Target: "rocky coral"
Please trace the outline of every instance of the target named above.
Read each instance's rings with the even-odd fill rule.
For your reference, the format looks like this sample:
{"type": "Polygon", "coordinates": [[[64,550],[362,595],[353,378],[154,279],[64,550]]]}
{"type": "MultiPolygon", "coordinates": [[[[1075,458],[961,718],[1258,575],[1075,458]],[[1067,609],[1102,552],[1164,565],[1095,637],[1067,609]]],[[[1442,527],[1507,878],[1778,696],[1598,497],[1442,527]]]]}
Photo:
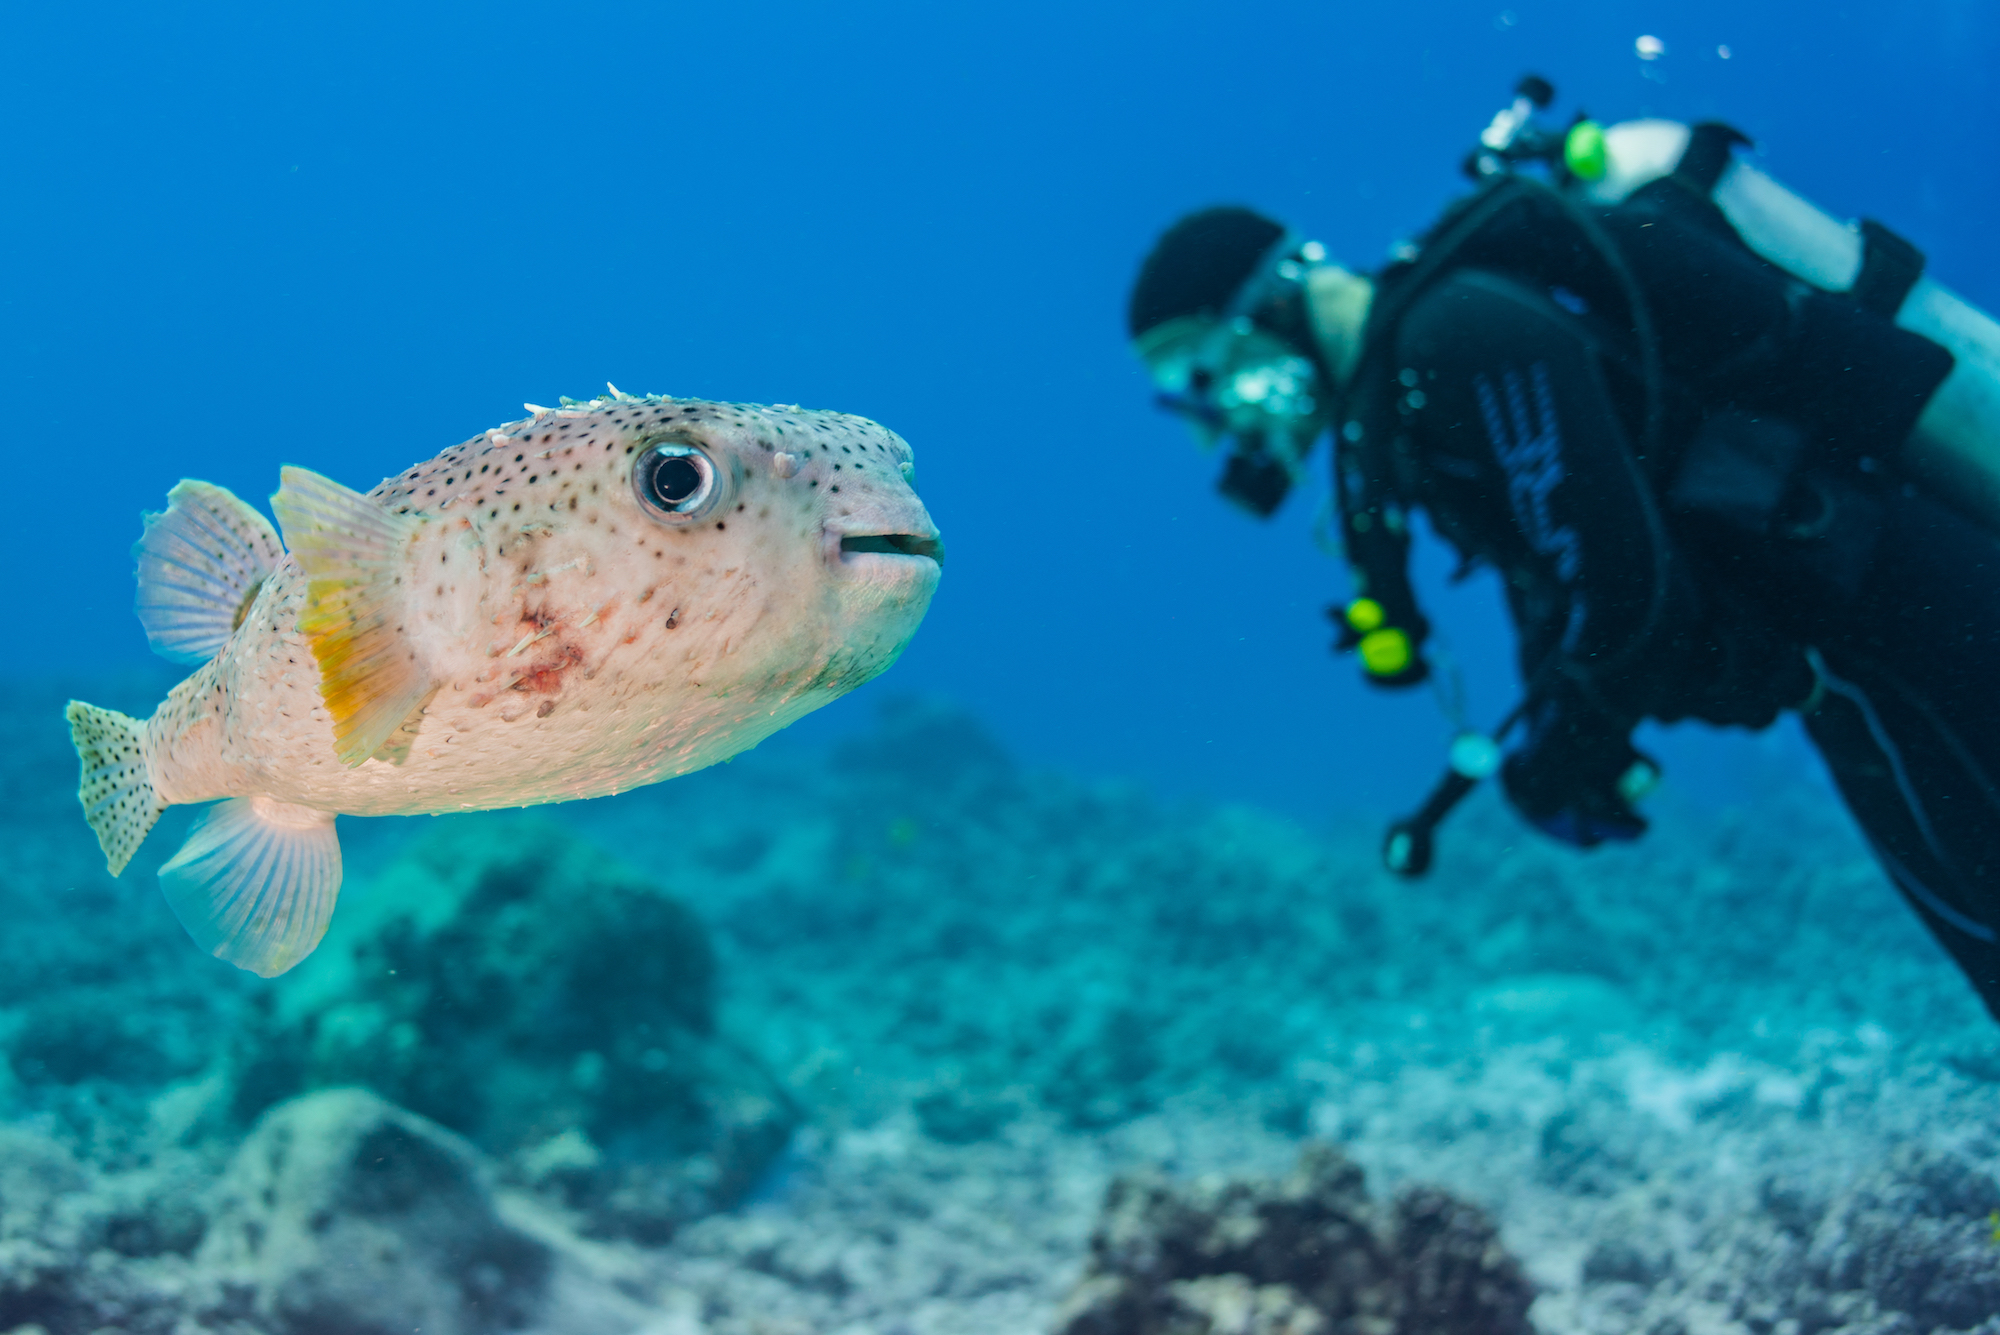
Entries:
{"type": "Polygon", "coordinates": [[[660,1242],[684,1221],[738,1200],[782,1149],[798,1115],[788,1095],[751,1054],[718,1030],[714,1009],[715,962],[706,928],[680,902],[594,847],[539,821],[501,819],[439,828],[380,878],[371,904],[278,994],[242,1045],[233,1098],[240,1118],[300,1090],[357,1084],[463,1135],[507,1164],[510,1176],[582,1212],[593,1231],[660,1242]]]}
{"type": "Polygon", "coordinates": [[[1983,1143],[1970,1152],[1945,1145],[1906,1144],[1846,1183],[1801,1164],[1776,1165],[1761,1176],[1754,1201],[1718,1217],[1679,1246],[1628,1226],[1640,1213],[1630,1208],[1605,1218],[1584,1258],[1582,1276],[1600,1313],[1621,1312],[1630,1329],[1665,1335],[1740,1324],[1754,1330],[1780,1328],[1843,1335],[1957,1334],[2000,1335],[2000,1184],[1995,1180],[1993,1146],[1983,1143]]]}
{"type": "Polygon", "coordinates": [[[134,1192],[130,1183],[104,1177],[52,1139],[21,1127],[0,1129],[0,1330],[25,1325],[49,1332],[92,1331],[114,1325],[131,1335],[162,1335],[171,1330],[188,1286],[189,1268],[181,1254],[200,1240],[203,1219],[186,1194],[168,1191],[134,1192]]]}
{"type": "Polygon", "coordinates": [[[1368,1199],[1361,1169],[1329,1145],[1307,1144],[1291,1174],[1277,1181],[1208,1179],[1181,1187],[1154,1171],[1119,1176],[1109,1189],[1083,1278],[1056,1317],[1057,1335],[1528,1335],[1532,1288],[1484,1212],[1435,1188],[1407,1189],[1385,1211],[1368,1199]]]}
{"type": "MultiPolygon", "coordinates": [[[[1143,1164],[1171,1202],[1217,1173],[1269,1204],[1307,1134],[1336,1143],[1388,1202],[1324,1181],[1325,1210],[1380,1268],[1346,1318],[1328,1318],[1325,1295],[1255,1266],[1172,1279],[1172,1303],[1194,1330],[1279,1330],[1486,1310],[1490,1242],[1461,1201],[1496,1220],[1537,1291],[1530,1316],[1541,1335],[1992,1335],[1994,1181],[2000,1173],[2000,1043],[1976,1003],[1827,802],[1807,791],[1745,820],[1662,811],[1649,844],[1580,858],[1527,840],[1486,795],[1469,804],[1444,867],[1418,890],[1379,874],[1373,827],[1308,831],[1259,811],[1164,805],[1130,788],[1020,770],[963,713],[914,703],[824,754],[786,742],[697,777],[545,815],[351,823],[344,902],[322,951],[274,986],[192,952],[143,865],[113,882],[75,811],[60,699],[0,699],[0,737],[13,746],[0,907],[0,1326],[63,1335],[305,1335],[317,1301],[353,1331],[380,1325],[363,1300],[418,1285],[426,1330],[520,1320],[524,1331],[728,1335],[1012,1335],[1046,1328],[1083,1267],[1105,1184],[1143,1164]],[[448,1219],[411,1203],[414,1180],[454,1202],[448,1219]],[[314,1144],[264,1163],[285,1126],[314,1144]],[[495,1280],[494,1251],[522,1262],[495,1280]]],[[[169,812],[144,858],[170,853],[187,813],[169,812]]]]}
{"type": "Polygon", "coordinates": [[[246,1140],[223,1180],[199,1259],[220,1277],[255,1295],[251,1315],[283,1331],[360,1331],[411,1328],[446,1335],[521,1328],[543,1307],[554,1262],[550,1247],[500,1219],[487,1172],[475,1150],[443,1129],[360,1090],[332,1090],[273,1109],[246,1140]]]}

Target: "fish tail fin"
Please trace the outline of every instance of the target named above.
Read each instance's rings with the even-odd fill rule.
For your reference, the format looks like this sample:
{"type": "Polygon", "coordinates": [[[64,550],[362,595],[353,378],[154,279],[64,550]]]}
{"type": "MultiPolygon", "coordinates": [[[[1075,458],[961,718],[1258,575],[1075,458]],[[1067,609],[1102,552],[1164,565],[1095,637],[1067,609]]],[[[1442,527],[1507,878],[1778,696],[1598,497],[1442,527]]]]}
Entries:
{"type": "Polygon", "coordinates": [[[157,795],[144,749],[144,723],[121,713],[70,700],[65,714],[81,765],[79,798],[113,875],[120,874],[168,804],[157,795]]]}
{"type": "Polygon", "coordinates": [[[343,876],[334,814],[261,796],[223,800],[206,811],[180,850],[160,869],[161,886],[175,915],[198,945],[213,955],[266,978],[285,972],[309,955],[327,931],[343,876]]]}

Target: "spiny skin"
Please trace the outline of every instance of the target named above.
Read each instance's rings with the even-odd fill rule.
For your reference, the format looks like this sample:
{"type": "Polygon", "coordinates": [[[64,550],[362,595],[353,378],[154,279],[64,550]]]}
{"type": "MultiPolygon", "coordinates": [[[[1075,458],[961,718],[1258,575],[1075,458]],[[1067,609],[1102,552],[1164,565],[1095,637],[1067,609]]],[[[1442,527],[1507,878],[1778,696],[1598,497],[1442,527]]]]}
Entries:
{"type": "Polygon", "coordinates": [[[438,690],[384,749],[354,769],[339,763],[316,660],[298,626],[307,578],[290,556],[267,580],[224,650],[172,692],[145,726],[154,787],[169,804],[260,794],[333,812],[380,815],[516,806],[603,795],[686,773],[732,756],[885,670],[914,633],[938,581],[939,565],[925,556],[840,550],[842,535],[905,534],[935,540],[937,531],[905,477],[912,455],[903,439],[867,419],[829,412],[687,401],[621,399],[539,414],[459,444],[369,493],[391,511],[420,520],[403,553],[404,635],[438,690]],[[728,492],[719,507],[694,524],[670,525],[643,508],[633,492],[633,464],[663,438],[706,447],[728,492]]]}

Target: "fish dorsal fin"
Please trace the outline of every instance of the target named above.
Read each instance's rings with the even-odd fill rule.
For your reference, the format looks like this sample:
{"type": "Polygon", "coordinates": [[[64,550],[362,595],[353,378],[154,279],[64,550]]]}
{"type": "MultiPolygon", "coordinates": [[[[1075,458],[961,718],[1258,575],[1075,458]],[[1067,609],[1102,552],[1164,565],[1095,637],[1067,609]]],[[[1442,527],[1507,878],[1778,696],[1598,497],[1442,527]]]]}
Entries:
{"type": "Polygon", "coordinates": [[[137,612],[154,651],[173,661],[196,664],[212,659],[239,625],[262,584],[284,555],[277,534],[261,513],[222,487],[186,478],[169,491],[167,512],[144,515],[144,533],[133,550],[137,563],[137,612]]]}
{"type": "Polygon", "coordinates": [[[403,572],[408,541],[421,522],[391,512],[375,501],[308,470],[286,466],[272,503],[291,553],[307,576],[306,600],[297,625],[309,643],[320,670],[322,698],[333,721],[337,756],[344,765],[358,766],[374,754],[430,692],[434,683],[403,628],[403,572]]]}
{"type": "Polygon", "coordinates": [[[330,920],[343,875],[334,814],[261,796],[226,799],[206,811],[180,850],[159,871],[167,901],[191,937],[211,954],[268,979],[291,968],[317,947],[330,920]]]}

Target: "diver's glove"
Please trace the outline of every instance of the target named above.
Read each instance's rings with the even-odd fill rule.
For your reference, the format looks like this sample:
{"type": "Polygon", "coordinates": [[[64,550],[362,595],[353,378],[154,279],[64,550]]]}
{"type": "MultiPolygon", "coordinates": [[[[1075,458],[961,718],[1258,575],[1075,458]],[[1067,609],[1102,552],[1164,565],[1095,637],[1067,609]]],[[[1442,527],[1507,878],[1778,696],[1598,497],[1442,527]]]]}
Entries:
{"type": "Polygon", "coordinates": [[[1500,773],[1509,800],[1530,823],[1554,838],[1586,849],[1608,841],[1632,841],[1649,827],[1632,805],[1658,784],[1659,763],[1633,748],[1626,733],[1594,719],[1576,720],[1551,704],[1530,713],[1527,740],[1504,760],[1500,773]]]}

